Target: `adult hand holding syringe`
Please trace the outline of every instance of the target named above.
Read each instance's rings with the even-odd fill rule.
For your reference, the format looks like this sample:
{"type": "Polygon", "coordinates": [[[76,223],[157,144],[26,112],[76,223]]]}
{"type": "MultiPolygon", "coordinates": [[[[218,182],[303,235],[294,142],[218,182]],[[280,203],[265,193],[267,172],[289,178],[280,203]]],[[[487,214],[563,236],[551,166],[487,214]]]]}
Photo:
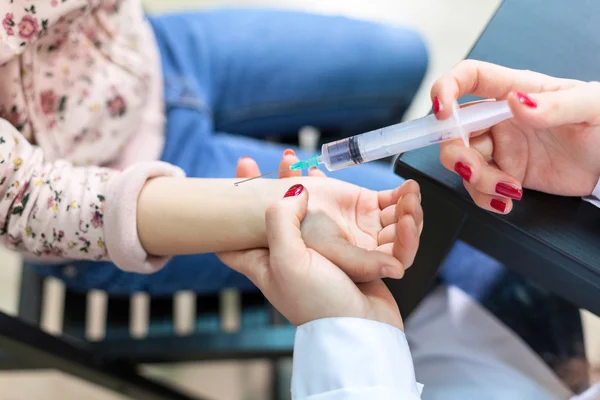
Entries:
{"type": "Polygon", "coordinates": [[[440,159],[443,165],[463,177],[465,187],[477,205],[488,210],[505,214],[511,211],[513,199],[520,199],[524,188],[565,196],[591,196],[600,198],[600,83],[557,78],[530,71],[515,70],[492,64],[468,59],[460,63],[435,83],[431,91],[431,98],[434,104],[439,104],[437,115],[438,119],[445,120],[451,117],[451,105],[457,99],[466,95],[507,101],[514,116],[509,120],[495,125],[488,129],[471,135],[471,149],[454,142],[444,143],[441,147],[440,159]]]}
{"type": "Polygon", "coordinates": [[[321,145],[321,154],[301,161],[292,165],[289,170],[299,170],[306,169],[323,164],[328,170],[332,171],[395,155],[419,148],[462,137],[462,141],[467,147],[469,143],[469,133],[488,128],[512,116],[510,109],[506,101],[487,101],[460,109],[454,101],[452,109],[452,117],[446,120],[438,120],[434,114],[415,120],[401,123],[321,145]]]}
{"type": "MultiPolygon", "coordinates": [[[[559,195],[574,196],[591,196],[600,207],[600,83],[556,78],[534,72],[515,70],[479,61],[468,60],[462,62],[434,84],[431,93],[435,115],[389,127],[397,133],[407,126],[420,133],[417,138],[398,139],[397,146],[366,138],[365,143],[375,143],[375,147],[361,148],[356,146],[359,136],[324,145],[328,153],[299,162],[289,169],[298,170],[323,163],[330,169],[337,169],[433,144],[435,136],[425,143],[421,138],[431,133],[416,129],[419,124],[429,126],[463,127],[466,136],[470,136],[470,149],[460,141],[450,139],[462,136],[459,129],[449,129],[453,136],[438,136],[438,142],[442,142],[440,157],[443,165],[463,178],[465,187],[477,205],[490,211],[505,214],[512,210],[512,201],[522,198],[524,187],[559,195]],[[466,105],[457,113],[453,106],[458,98],[468,95],[499,100],[466,105]],[[469,124],[468,113],[481,114],[475,111],[492,105],[499,108],[496,112],[497,120],[492,117],[479,117],[469,124]]],[[[365,134],[376,138],[379,130],[365,134]]]]}

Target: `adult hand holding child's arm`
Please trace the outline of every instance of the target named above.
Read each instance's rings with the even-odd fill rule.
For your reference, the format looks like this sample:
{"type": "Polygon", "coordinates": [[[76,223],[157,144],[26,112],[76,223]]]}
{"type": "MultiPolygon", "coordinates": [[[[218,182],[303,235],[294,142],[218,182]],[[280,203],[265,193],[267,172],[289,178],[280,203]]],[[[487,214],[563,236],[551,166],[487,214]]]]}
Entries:
{"type": "Polygon", "coordinates": [[[248,276],[261,290],[269,300],[286,318],[299,327],[296,338],[292,391],[295,399],[397,399],[419,399],[419,386],[416,382],[409,350],[402,330],[403,326],[397,304],[381,279],[366,281],[365,276],[377,276],[383,265],[404,269],[409,266],[416,254],[422,222],[422,209],[411,204],[419,198],[418,184],[411,181],[399,188],[381,195],[393,212],[389,217],[389,245],[374,251],[359,251],[350,242],[345,249],[354,254],[356,259],[351,261],[335,244],[332,249],[330,242],[338,242],[337,227],[330,219],[309,206],[310,189],[295,185],[284,193],[286,197],[274,203],[266,212],[266,225],[269,248],[221,254],[221,259],[232,268],[248,276]],[[357,263],[365,267],[358,284],[348,276],[355,274],[357,263]],[[320,229],[305,230],[304,223],[318,225],[320,229]],[[409,260],[404,265],[399,259],[409,260]]]}
{"type": "MultiPolygon", "coordinates": [[[[384,277],[398,278],[403,275],[403,265],[410,265],[415,255],[392,245],[397,232],[394,226],[397,199],[403,197],[403,212],[414,213],[422,220],[417,184],[413,180],[394,190],[376,192],[323,176],[302,177],[294,174],[285,180],[262,179],[236,186],[233,179],[210,179],[156,178],[146,183],[139,196],[137,209],[138,231],[142,243],[148,252],[158,255],[166,255],[207,252],[222,252],[267,247],[267,240],[264,215],[268,206],[278,200],[289,187],[295,184],[301,184],[311,192],[311,215],[302,226],[309,239],[314,236],[309,231],[321,232],[324,228],[322,223],[314,223],[316,214],[329,222],[327,230],[330,238],[323,254],[327,257],[334,253],[344,258],[344,264],[353,269],[352,277],[356,280],[371,280],[384,277]],[[386,254],[395,254],[400,262],[392,263],[382,257],[386,254]],[[371,255],[366,258],[360,258],[362,254],[371,255]],[[360,259],[371,264],[366,266],[360,259]]],[[[240,160],[240,168],[250,163],[252,168],[259,169],[252,159],[240,160]]],[[[291,160],[286,156],[281,163],[286,163],[291,160]]]]}

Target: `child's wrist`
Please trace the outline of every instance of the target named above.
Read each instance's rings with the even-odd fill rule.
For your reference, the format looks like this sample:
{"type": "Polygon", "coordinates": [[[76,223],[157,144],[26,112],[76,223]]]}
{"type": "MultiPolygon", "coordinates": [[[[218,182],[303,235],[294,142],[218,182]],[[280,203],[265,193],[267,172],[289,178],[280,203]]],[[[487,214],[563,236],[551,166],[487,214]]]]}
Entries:
{"type": "Polygon", "coordinates": [[[283,196],[289,187],[308,178],[270,179],[262,179],[235,186],[236,179],[161,178],[156,178],[147,182],[138,200],[137,217],[137,229],[144,249],[149,253],[157,256],[244,250],[254,248],[264,248],[268,246],[265,222],[265,212],[268,207],[283,196]]]}
{"type": "Polygon", "coordinates": [[[265,213],[268,207],[283,197],[286,192],[290,187],[299,182],[308,179],[300,177],[297,178],[275,179],[265,179],[257,180],[239,185],[234,187],[233,195],[236,199],[244,204],[240,214],[242,219],[238,225],[240,230],[239,238],[243,238],[240,243],[232,244],[241,246],[238,250],[253,248],[268,247],[265,220],[265,213]]]}

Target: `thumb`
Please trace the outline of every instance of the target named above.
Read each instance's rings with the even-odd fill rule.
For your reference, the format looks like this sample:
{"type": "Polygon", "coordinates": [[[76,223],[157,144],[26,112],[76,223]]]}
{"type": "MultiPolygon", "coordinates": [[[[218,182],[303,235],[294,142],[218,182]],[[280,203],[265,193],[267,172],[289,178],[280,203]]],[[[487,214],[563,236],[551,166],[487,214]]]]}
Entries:
{"type": "Polygon", "coordinates": [[[509,104],[516,119],[532,128],[545,129],[570,124],[588,123],[593,124],[597,123],[600,115],[600,84],[595,82],[581,84],[564,90],[530,94],[519,92],[513,92],[508,97],[509,104]]]}
{"type": "Polygon", "coordinates": [[[283,199],[270,206],[266,212],[266,226],[269,248],[271,256],[271,266],[272,268],[285,263],[300,261],[307,255],[307,249],[301,234],[301,223],[307,212],[309,195],[305,187],[299,183],[291,187],[285,194],[283,199]]]}

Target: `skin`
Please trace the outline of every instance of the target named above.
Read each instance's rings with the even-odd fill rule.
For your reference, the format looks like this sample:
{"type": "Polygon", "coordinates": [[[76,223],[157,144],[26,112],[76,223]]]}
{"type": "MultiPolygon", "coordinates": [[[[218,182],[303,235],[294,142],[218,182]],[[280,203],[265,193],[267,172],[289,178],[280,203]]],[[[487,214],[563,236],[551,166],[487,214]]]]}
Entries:
{"type": "MultiPolygon", "coordinates": [[[[307,187],[299,196],[277,200],[266,212],[266,223],[269,248],[225,253],[218,255],[226,264],[249,277],[281,313],[296,326],[318,319],[330,317],[353,317],[375,320],[403,329],[403,323],[395,300],[379,276],[378,252],[391,255],[406,268],[413,262],[417,250],[419,238],[423,225],[419,188],[415,181],[408,181],[401,187],[384,195],[387,206],[383,210],[383,224],[389,235],[382,234],[377,250],[362,254],[359,264],[350,256],[356,246],[348,243],[342,248],[335,244],[346,239],[343,230],[325,214],[311,209],[310,202],[311,191],[307,187]],[[360,275],[355,273],[360,267],[360,275]]],[[[238,177],[258,176],[260,172],[252,159],[244,159],[238,166],[238,177]]],[[[294,155],[289,153],[283,158],[281,166],[285,168],[297,160],[294,155]]],[[[298,173],[289,172],[280,177],[282,182],[291,183],[298,173]]],[[[323,174],[316,169],[308,173],[314,179],[322,178],[323,174]]]]}
{"type": "Polygon", "coordinates": [[[418,186],[414,181],[393,190],[376,192],[320,175],[309,177],[294,176],[283,180],[263,179],[250,182],[236,187],[233,179],[193,179],[161,178],[150,180],[140,194],[137,211],[139,236],[146,251],[155,255],[171,255],[210,252],[222,252],[267,247],[268,243],[264,216],[268,207],[277,200],[294,184],[303,184],[311,193],[311,216],[305,225],[305,231],[317,231],[321,229],[316,223],[311,223],[313,214],[330,221],[331,238],[327,251],[344,255],[356,271],[354,277],[368,280],[385,276],[397,278],[403,276],[405,265],[412,264],[412,257],[403,252],[403,246],[413,246],[408,237],[395,244],[396,228],[390,225],[397,202],[401,197],[407,197],[401,205],[409,210],[421,207],[417,198],[418,186]],[[365,265],[377,266],[377,273],[371,268],[365,265]]]}
{"type": "Polygon", "coordinates": [[[438,119],[450,118],[452,101],[468,94],[480,97],[501,100],[507,99],[515,117],[485,130],[472,134],[471,148],[467,148],[459,141],[453,141],[442,144],[440,158],[443,165],[453,172],[458,161],[472,168],[472,176],[469,182],[464,182],[466,188],[477,205],[485,209],[496,212],[490,205],[491,199],[497,199],[507,204],[505,214],[511,211],[513,204],[512,200],[495,192],[496,183],[503,182],[526,188],[563,196],[585,196],[591,194],[600,176],[600,84],[596,82],[587,82],[557,78],[529,71],[516,70],[478,61],[468,60],[460,63],[433,85],[431,92],[432,102],[437,96],[442,108],[436,115],[438,119]],[[535,103],[536,107],[527,106],[516,92],[522,92],[535,103]]]}

